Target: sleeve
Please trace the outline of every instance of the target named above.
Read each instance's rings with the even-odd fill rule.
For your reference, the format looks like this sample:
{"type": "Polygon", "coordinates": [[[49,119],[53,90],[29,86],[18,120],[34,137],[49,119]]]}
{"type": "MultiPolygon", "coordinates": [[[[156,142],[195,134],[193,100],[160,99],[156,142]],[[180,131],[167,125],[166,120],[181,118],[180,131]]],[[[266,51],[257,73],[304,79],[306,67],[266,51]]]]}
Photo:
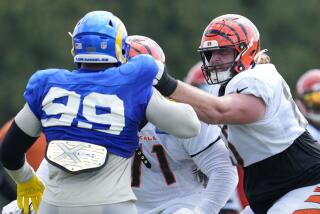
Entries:
{"type": "Polygon", "coordinates": [[[0,148],[0,161],[6,169],[16,170],[22,167],[25,162],[25,155],[26,151],[30,148],[40,134],[41,130],[40,122],[33,114],[26,104],[22,110],[18,113],[6,135],[0,148]]]}
{"type": "Polygon", "coordinates": [[[15,120],[15,121],[17,125],[23,132],[32,137],[39,137],[41,133],[41,123],[34,114],[31,110],[28,104],[26,103],[22,110],[16,115],[15,120]]]}
{"type": "Polygon", "coordinates": [[[273,90],[270,84],[267,84],[264,80],[263,82],[260,78],[252,77],[248,77],[250,76],[246,77],[231,83],[230,85],[227,85],[226,92],[226,94],[239,93],[243,94],[247,94],[262,98],[266,105],[269,105],[272,101],[273,94],[273,90]]]}
{"type": "Polygon", "coordinates": [[[204,151],[193,157],[194,161],[201,171],[206,174],[209,178],[208,183],[205,189],[202,193],[202,197],[200,203],[196,205],[195,211],[196,209],[206,214],[213,213],[217,214],[219,211],[226,203],[232,194],[234,192],[238,182],[238,179],[236,167],[232,165],[229,157],[229,153],[223,141],[219,140],[218,142],[204,151]]]}
{"type": "Polygon", "coordinates": [[[157,127],[162,130],[177,137],[182,138],[188,138],[193,137],[199,134],[200,128],[200,123],[195,112],[191,106],[187,104],[174,102],[169,100],[165,98],[154,88],[152,96],[146,110],[146,117],[148,121],[152,123],[157,127]]]}
{"type": "Polygon", "coordinates": [[[146,85],[152,85],[158,74],[160,75],[162,71],[163,74],[164,66],[160,61],[156,61],[154,58],[149,55],[138,55],[131,60],[134,64],[135,62],[139,64],[139,76],[137,80],[137,84],[143,86],[143,87],[146,85]]]}
{"type": "Polygon", "coordinates": [[[126,75],[131,75],[132,77],[135,81],[133,90],[134,90],[137,95],[139,95],[139,102],[142,104],[147,105],[152,95],[152,86],[158,73],[162,71],[163,73],[164,66],[162,63],[157,61],[149,55],[146,55],[142,54],[132,58],[129,62],[125,65],[126,69],[123,69],[127,72],[126,75]]]}
{"type": "Polygon", "coordinates": [[[194,156],[203,151],[213,144],[218,138],[220,135],[221,130],[218,126],[214,125],[209,125],[203,122],[201,122],[201,127],[199,135],[195,137],[186,140],[182,140],[182,143],[184,148],[191,157],[194,156]]]}
{"type": "Polygon", "coordinates": [[[38,119],[40,119],[40,115],[41,109],[40,110],[41,104],[41,94],[43,85],[44,73],[44,72],[39,71],[34,74],[33,74],[29,80],[24,93],[24,97],[30,108],[34,114],[38,119]]]}

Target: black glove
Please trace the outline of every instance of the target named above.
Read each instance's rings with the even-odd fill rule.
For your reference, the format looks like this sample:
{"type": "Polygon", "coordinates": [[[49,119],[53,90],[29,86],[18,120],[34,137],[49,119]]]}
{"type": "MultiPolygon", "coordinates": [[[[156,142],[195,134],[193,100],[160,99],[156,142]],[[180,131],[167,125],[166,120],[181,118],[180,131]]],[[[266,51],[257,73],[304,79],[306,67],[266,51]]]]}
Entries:
{"type": "Polygon", "coordinates": [[[192,171],[192,172],[196,177],[197,181],[203,185],[205,187],[207,186],[208,182],[209,179],[207,175],[202,172],[199,168],[197,168],[192,171]]]}
{"type": "Polygon", "coordinates": [[[168,74],[166,66],[165,66],[162,74],[159,78],[157,74],[157,83],[153,86],[164,96],[169,97],[175,90],[177,88],[178,82],[177,80],[168,74]]]}

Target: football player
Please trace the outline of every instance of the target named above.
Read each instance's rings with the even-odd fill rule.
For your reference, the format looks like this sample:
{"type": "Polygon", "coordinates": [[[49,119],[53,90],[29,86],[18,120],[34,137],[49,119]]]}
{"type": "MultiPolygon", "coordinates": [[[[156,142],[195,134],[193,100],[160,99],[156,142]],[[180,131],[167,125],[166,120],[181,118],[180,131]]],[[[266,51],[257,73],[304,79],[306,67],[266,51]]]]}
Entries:
{"type": "Polygon", "coordinates": [[[173,78],[166,73],[160,79],[158,89],[165,95],[179,102],[189,103],[193,106],[201,120],[213,124],[228,124],[228,139],[233,144],[232,149],[235,157],[244,167],[245,192],[250,206],[245,210],[256,213],[281,214],[312,212],[316,213],[320,212],[319,188],[320,180],[320,145],[314,140],[306,129],[307,122],[294,102],[287,84],[274,65],[270,63],[270,57],[260,50],[260,35],[255,25],[248,19],[241,15],[227,14],[212,20],[204,31],[199,49],[200,55],[203,62],[202,68],[208,83],[213,84],[219,83],[225,85],[224,96],[216,97],[173,78]]]}
{"type": "MultiPolygon", "coordinates": [[[[201,129],[200,134],[196,137],[188,139],[180,139],[169,134],[153,125],[149,123],[139,132],[140,138],[140,151],[136,153],[132,163],[132,186],[137,198],[137,204],[138,212],[147,214],[158,213],[166,214],[179,213],[183,213],[185,209],[189,209],[196,213],[211,214],[217,214],[227,201],[237,185],[237,174],[235,166],[233,166],[229,157],[229,153],[224,143],[220,137],[220,128],[216,125],[209,125],[201,122],[201,129]],[[199,169],[209,177],[205,189],[203,183],[199,181],[197,175],[199,169]]],[[[128,39],[130,46],[129,58],[142,54],[148,54],[164,63],[165,59],[163,52],[159,45],[151,39],[143,36],[129,36],[128,39]]]]}
{"type": "Polygon", "coordinates": [[[316,140],[320,142],[320,69],[311,69],[302,75],[298,80],[296,86],[296,98],[297,98],[296,102],[300,110],[308,121],[307,129],[316,140]]]}
{"type": "Polygon", "coordinates": [[[130,172],[131,164],[130,158],[138,147],[138,129],[140,123],[145,117],[163,130],[180,137],[193,137],[199,133],[200,124],[194,111],[189,105],[176,103],[161,97],[159,93],[152,88],[152,84],[157,82],[157,76],[163,73],[164,65],[145,55],[138,56],[126,63],[128,51],[127,36],[126,29],[121,20],[108,11],[94,11],[85,15],[76,25],[72,37],[74,60],[78,68],[72,72],[64,69],[49,69],[36,72],[29,80],[24,95],[26,104],[16,116],[12,125],[1,146],[0,151],[1,162],[9,174],[17,184],[17,201],[19,208],[23,208],[25,214],[29,212],[29,202],[31,201],[35,212],[48,214],[65,213],[111,213],[115,214],[136,213],[134,202],[136,198],[132,191],[131,186],[130,172]],[[25,153],[39,136],[41,131],[45,134],[47,144],[45,165],[46,169],[43,178],[45,186],[25,159],[25,153]]]}

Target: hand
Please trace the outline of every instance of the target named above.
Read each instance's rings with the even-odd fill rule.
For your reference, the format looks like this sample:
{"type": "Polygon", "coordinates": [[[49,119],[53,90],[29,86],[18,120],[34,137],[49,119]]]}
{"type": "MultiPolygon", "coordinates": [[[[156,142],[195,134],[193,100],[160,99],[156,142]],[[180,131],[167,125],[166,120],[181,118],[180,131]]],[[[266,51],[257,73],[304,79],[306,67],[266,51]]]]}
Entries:
{"type": "Polygon", "coordinates": [[[206,174],[205,174],[198,168],[195,169],[191,172],[195,175],[198,182],[203,184],[204,187],[206,187],[209,179],[206,174]]]}
{"type": "Polygon", "coordinates": [[[30,200],[31,200],[33,208],[37,214],[38,210],[38,209],[42,199],[43,192],[45,188],[45,187],[42,181],[35,175],[31,178],[31,179],[25,182],[17,184],[17,201],[18,207],[24,211],[24,214],[28,214],[29,212],[29,204],[30,200]]]}

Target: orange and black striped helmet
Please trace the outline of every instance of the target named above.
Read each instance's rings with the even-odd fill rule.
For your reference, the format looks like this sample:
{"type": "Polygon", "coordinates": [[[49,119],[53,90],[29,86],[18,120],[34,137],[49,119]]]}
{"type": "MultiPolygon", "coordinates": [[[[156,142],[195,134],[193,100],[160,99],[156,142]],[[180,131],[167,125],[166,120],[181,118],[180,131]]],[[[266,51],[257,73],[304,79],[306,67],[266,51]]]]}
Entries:
{"type": "Polygon", "coordinates": [[[320,69],[311,69],[304,73],[298,80],[296,86],[296,96],[298,99],[297,98],[296,102],[299,108],[304,115],[311,123],[319,125],[320,123],[320,69]]]}
{"type": "Polygon", "coordinates": [[[240,72],[248,69],[254,65],[254,59],[256,55],[260,50],[260,35],[255,25],[250,20],[243,16],[234,14],[226,14],[228,15],[223,15],[216,18],[211,21],[204,31],[199,49],[198,50],[200,53],[203,63],[202,69],[206,77],[208,83],[211,84],[225,82],[229,80],[235,75],[240,72]],[[217,50],[226,49],[230,48],[234,49],[234,61],[229,63],[226,65],[210,65],[208,57],[212,57],[212,51],[217,50]],[[219,78],[218,72],[216,68],[222,66],[227,69],[225,71],[230,73],[222,75],[223,79],[219,78]]]}
{"type": "Polygon", "coordinates": [[[165,63],[165,56],[163,51],[159,45],[153,40],[150,38],[144,36],[136,35],[131,35],[133,36],[129,36],[127,40],[130,47],[129,52],[129,59],[137,55],[142,54],[146,54],[150,55],[155,59],[161,61],[159,62],[165,63]]]}

